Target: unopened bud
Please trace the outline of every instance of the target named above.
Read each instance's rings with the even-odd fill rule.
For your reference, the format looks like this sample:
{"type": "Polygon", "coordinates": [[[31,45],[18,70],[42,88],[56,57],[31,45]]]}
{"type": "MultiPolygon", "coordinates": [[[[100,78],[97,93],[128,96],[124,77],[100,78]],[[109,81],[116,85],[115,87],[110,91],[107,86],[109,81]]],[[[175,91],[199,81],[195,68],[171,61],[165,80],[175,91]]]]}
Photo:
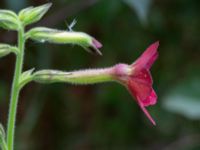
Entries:
{"type": "Polygon", "coordinates": [[[32,29],[27,33],[26,37],[36,41],[42,42],[46,42],[60,44],[76,44],[81,46],[89,52],[101,55],[101,53],[99,50],[102,46],[100,42],[99,42],[94,38],[87,34],[83,32],[65,31],[53,29],[42,27],[37,27],[32,29]]]}
{"type": "Polygon", "coordinates": [[[19,12],[19,18],[21,22],[22,20],[23,25],[27,25],[33,23],[34,23],[40,20],[49,9],[51,7],[52,3],[48,3],[37,7],[31,7],[33,6],[24,9],[19,12]]]}
{"type": "Polygon", "coordinates": [[[19,26],[18,19],[17,15],[13,12],[8,10],[0,9],[0,27],[5,28],[3,29],[14,30],[18,30],[19,26]]]}
{"type": "Polygon", "coordinates": [[[12,52],[17,53],[17,48],[9,45],[7,44],[1,44],[0,42],[0,57],[6,56],[7,55],[12,52]]]}

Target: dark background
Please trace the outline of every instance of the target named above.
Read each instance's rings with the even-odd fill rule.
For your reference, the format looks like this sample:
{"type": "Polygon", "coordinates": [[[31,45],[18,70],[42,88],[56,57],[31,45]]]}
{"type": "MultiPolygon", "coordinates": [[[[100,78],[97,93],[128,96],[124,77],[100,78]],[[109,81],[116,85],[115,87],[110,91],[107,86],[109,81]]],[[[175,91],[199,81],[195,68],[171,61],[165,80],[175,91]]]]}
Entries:
{"type": "MultiPolygon", "coordinates": [[[[97,38],[105,46],[101,49],[103,56],[95,56],[85,52],[81,47],[68,45],[43,44],[31,41],[27,41],[24,69],[36,68],[36,70],[45,69],[75,70],[83,68],[94,68],[110,66],[120,62],[131,64],[151,43],[160,40],[159,57],[151,70],[154,81],[154,88],[158,95],[158,103],[154,106],[148,109],[157,122],[157,126],[152,126],[128,92],[123,86],[115,83],[108,83],[86,86],[76,86],[65,84],[40,85],[35,83],[32,83],[26,86],[21,93],[18,108],[16,131],[15,146],[16,150],[88,150],[130,150],[134,149],[143,150],[196,150],[200,149],[200,46],[200,20],[199,16],[200,12],[200,0],[194,0],[78,0],[52,0],[53,5],[49,11],[41,21],[33,26],[44,26],[61,29],[67,29],[67,25],[75,19],[77,23],[73,29],[76,31],[83,31],[97,38]]],[[[0,122],[6,127],[9,98],[15,59],[14,55],[10,55],[0,59],[0,122]]],[[[0,5],[1,9],[11,9],[17,12],[21,9],[31,5],[36,6],[43,4],[50,1],[44,0],[1,0],[0,5]]],[[[16,42],[16,33],[0,29],[0,41],[15,44],[16,42]]]]}

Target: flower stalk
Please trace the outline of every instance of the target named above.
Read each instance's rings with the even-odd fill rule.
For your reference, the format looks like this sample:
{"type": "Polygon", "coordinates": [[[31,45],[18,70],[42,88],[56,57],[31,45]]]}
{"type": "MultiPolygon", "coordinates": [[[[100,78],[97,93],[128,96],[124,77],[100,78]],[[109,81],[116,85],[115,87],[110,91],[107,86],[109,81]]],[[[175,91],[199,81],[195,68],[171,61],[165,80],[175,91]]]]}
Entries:
{"type": "Polygon", "coordinates": [[[17,106],[20,90],[19,81],[20,81],[20,77],[22,73],[23,62],[24,56],[24,47],[25,41],[24,34],[24,30],[23,26],[21,26],[18,32],[18,46],[19,52],[17,56],[16,55],[16,60],[14,76],[13,81],[11,93],[9,109],[8,121],[7,128],[7,140],[8,150],[13,150],[14,137],[15,133],[15,124],[16,120],[17,106]]]}

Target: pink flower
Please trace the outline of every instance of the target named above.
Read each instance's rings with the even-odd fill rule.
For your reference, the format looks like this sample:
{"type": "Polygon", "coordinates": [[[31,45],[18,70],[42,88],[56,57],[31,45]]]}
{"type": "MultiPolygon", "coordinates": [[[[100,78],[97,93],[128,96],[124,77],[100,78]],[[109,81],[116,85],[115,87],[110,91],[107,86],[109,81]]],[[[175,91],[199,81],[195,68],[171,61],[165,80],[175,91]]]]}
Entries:
{"type": "MultiPolygon", "coordinates": [[[[39,71],[34,74],[34,81],[42,83],[47,83],[64,82],[76,84],[92,84],[96,83],[112,81],[114,80],[119,82],[125,86],[129,90],[133,97],[135,97],[136,101],[142,110],[151,122],[155,125],[155,122],[146,109],[146,107],[151,105],[155,105],[157,100],[157,96],[155,92],[152,87],[153,81],[149,70],[156,59],[157,59],[158,55],[157,49],[159,45],[159,42],[155,42],[154,44],[150,45],[147,49],[134,63],[130,65],[124,64],[118,64],[113,67],[94,69],[90,69],[77,71],[65,72],[53,70],[45,70],[39,71]]],[[[92,47],[95,53],[99,53],[98,50],[102,45],[97,41],[94,38],[92,42],[92,47]]]]}
{"type": "Polygon", "coordinates": [[[125,64],[120,64],[116,65],[114,70],[115,78],[121,83],[127,87],[131,94],[136,100],[138,104],[142,110],[148,118],[153,124],[154,125],[156,125],[156,123],[148,112],[146,108],[146,107],[151,105],[155,105],[157,101],[157,96],[153,88],[152,87],[153,81],[149,70],[156,59],[157,59],[158,55],[157,49],[159,45],[159,42],[155,42],[147,48],[145,52],[132,64],[130,66],[125,64]]]}

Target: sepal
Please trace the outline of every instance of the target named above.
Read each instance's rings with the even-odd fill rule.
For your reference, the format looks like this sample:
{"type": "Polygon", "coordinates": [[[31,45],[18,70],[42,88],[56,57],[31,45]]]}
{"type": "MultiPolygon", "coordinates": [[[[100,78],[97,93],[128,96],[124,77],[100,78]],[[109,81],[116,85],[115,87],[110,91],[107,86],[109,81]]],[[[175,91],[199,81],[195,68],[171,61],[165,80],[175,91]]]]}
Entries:
{"type": "Polygon", "coordinates": [[[36,72],[35,72],[33,76],[33,80],[39,83],[47,83],[51,84],[49,83],[62,82],[66,82],[64,81],[66,77],[67,78],[66,76],[72,74],[70,73],[57,70],[41,70],[36,72]]]}
{"type": "Polygon", "coordinates": [[[22,75],[20,77],[19,84],[20,89],[21,88],[33,79],[33,74],[34,68],[31,69],[26,71],[22,73],[22,75]]]}

